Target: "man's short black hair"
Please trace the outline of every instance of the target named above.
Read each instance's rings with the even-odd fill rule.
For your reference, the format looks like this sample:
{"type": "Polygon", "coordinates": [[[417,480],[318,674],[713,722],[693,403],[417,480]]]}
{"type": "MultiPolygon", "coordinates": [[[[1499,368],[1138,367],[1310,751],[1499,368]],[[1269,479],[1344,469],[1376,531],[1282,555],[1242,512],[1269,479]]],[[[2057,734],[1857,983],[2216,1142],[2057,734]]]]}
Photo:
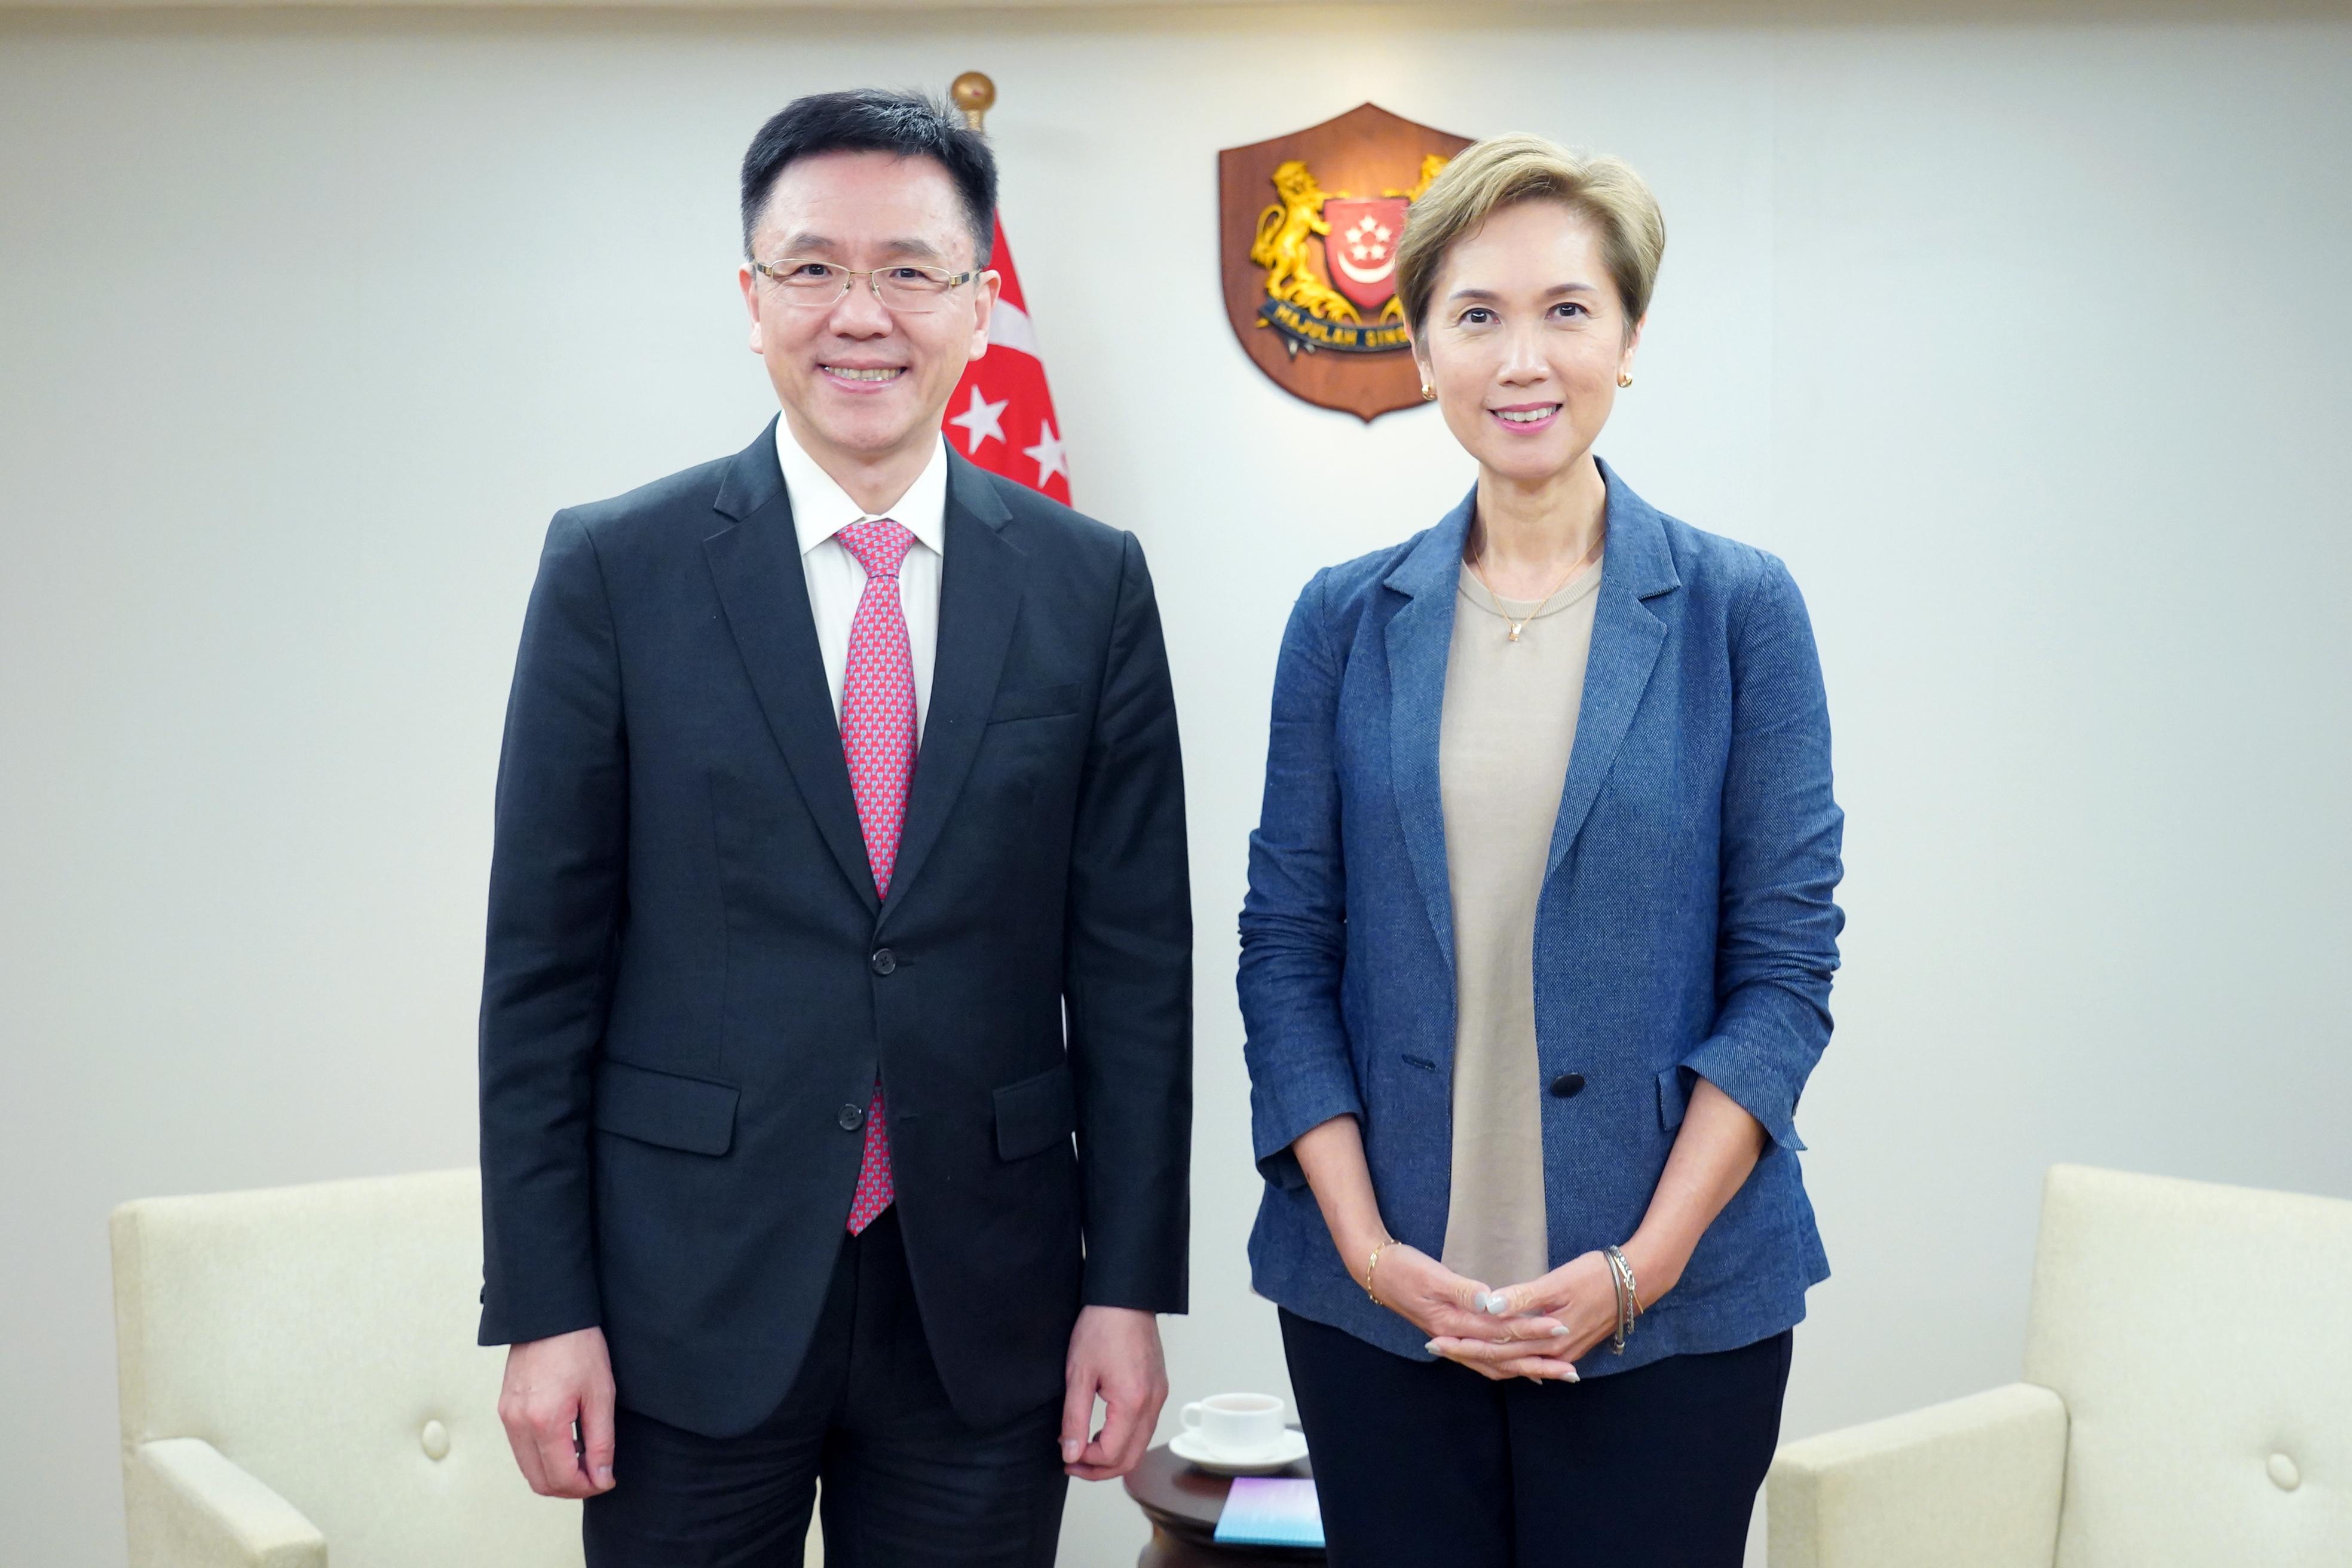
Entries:
{"type": "Polygon", "coordinates": [[[959,110],[918,93],[864,89],[800,97],[769,120],[753,138],[741,166],[741,218],[745,255],[751,257],[753,233],[778,177],[794,160],[835,151],[881,152],[902,157],[929,157],[944,166],[959,191],[974,240],[974,266],[984,268],[991,262],[998,175],[992,154],[982,134],[968,128],[959,110]]]}

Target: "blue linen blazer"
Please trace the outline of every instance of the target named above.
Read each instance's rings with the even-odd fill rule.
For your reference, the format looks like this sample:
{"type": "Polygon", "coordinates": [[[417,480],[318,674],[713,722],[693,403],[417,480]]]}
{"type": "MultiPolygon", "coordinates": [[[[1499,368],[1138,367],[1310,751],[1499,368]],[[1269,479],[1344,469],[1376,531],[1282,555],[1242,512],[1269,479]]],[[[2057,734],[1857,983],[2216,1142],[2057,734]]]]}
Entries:
{"type": "MultiPolygon", "coordinates": [[[[1581,1092],[1540,1097],[1550,1265],[1632,1235],[1650,1204],[1697,1077],[1717,1083],[1770,1135],[1755,1171],[1703,1237],[1678,1286],[1644,1317],[1622,1356],[1601,1350],[1579,1366],[1588,1375],[1626,1371],[1670,1354],[1730,1350],[1793,1326],[1828,1267],[1800,1173],[1795,1106],[1832,1030],[1827,1003],[1837,955],[1843,814],[1832,798],[1829,720],[1817,654],[1803,601],[1780,560],[1655,511],[1604,465],[1607,534],[1585,688],[1538,908],[1533,952],[1538,1054],[1544,1081],[1580,1073],[1581,1092]]],[[[1434,526],[1400,545],[1319,573],[1298,598],[1278,657],[1262,822],[1252,838],[1238,977],[1263,1199],[1249,1246],[1255,1290],[1293,1311],[1412,1358],[1428,1360],[1420,1330],[1369,1300],[1334,1246],[1290,1146],[1300,1134],[1338,1114],[1358,1115],[1381,1211],[1393,1237],[1436,1256],[1444,1246],[1449,1200],[1455,984],[1439,754],[1441,712],[1462,555],[1475,491],[1434,526]]]]}

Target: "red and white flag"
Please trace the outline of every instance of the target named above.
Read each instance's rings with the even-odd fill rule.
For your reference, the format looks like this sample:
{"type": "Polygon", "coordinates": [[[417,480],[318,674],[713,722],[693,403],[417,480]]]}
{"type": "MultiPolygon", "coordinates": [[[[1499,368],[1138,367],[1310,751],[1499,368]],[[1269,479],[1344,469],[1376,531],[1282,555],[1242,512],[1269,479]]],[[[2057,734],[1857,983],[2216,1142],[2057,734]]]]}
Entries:
{"type": "Polygon", "coordinates": [[[988,353],[968,365],[949,404],[943,426],[955,449],[978,466],[1034,489],[1066,505],[1071,500],[1063,446],[1036,340],[1000,218],[995,222],[992,268],[1002,275],[1001,291],[991,320],[988,353]]]}

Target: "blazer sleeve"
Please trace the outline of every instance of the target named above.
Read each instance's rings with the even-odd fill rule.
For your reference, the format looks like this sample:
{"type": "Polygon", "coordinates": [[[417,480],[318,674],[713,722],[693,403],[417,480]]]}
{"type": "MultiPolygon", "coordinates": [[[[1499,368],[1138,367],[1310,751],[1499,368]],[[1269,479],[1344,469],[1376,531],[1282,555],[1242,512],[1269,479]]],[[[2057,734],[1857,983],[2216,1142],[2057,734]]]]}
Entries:
{"type": "Polygon", "coordinates": [[[1832,1033],[1828,1001],[1844,916],[1832,898],[1841,876],[1843,813],[1833,801],[1829,718],[1817,650],[1802,599],[1781,562],[1768,556],[1732,626],[1732,732],[1723,788],[1716,1016],[1711,1034],[1684,1060],[1683,1068],[1713,1082],[1758,1120],[1776,1142],[1792,1151],[1804,1148],[1794,1127],[1795,1105],[1832,1033]]]}
{"type": "Polygon", "coordinates": [[[1285,634],[1276,673],[1261,823],[1250,838],[1248,889],[1240,919],[1241,952],[1237,978],[1251,1083],[1254,1153],[1262,1175],[1283,1187],[1298,1189],[1307,1184],[1291,1146],[1299,1135],[1337,1116],[1363,1111],[1339,1003],[1346,952],[1346,886],[1335,735],[1342,666],[1329,634],[1324,602],[1328,574],[1318,574],[1299,596],[1285,634]]]}
{"type": "Polygon", "coordinates": [[[559,512],[551,526],[527,615],[508,708],[497,789],[478,1053],[484,1257],[480,1343],[518,1343],[597,1324],[601,1316],[592,1226],[591,1124],[593,1067],[604,1034],[615,947],[623,921],[627,820],[625,741],[614,627],[593,542],[576,520],[559,512]]]}
{"type": "Polygon", "coordinates": [[[1065,962],[1069,1055],[1076,1088],[1085,1248],[1082,1300],[1087,1304],[1181,1313],[1187,1305],[1192,1103],[1192,918],[1182,768],[1173,692],[1156,603],[1139,545],[1130,534],[1123,538],[1118,603],[1077,803],[1071,855],[1065,962]]]}

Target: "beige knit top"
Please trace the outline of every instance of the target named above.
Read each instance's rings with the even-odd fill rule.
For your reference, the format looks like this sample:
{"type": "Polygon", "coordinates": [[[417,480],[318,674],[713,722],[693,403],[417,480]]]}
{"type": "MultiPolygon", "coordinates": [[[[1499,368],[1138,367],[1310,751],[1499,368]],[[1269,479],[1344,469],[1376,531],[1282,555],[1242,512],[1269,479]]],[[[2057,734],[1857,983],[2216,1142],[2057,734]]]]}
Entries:
{"type": "Polygon", "coordinates": [[[1596,563],[1540,606],[1496,599],[1465,565],[1461,572],[1441,719],[1441,785],[1454,931],[1457,1018],[1452,1083],[1452,1175],[1443,1262],[1455,1271],[1495,1289],[1533,1279],[1549,1269],[1540,1111],[1541,1078],[1534,1025],[1533,939],[1537,907],[1577,725],[1601,571],[1596,563]],[[1529,616],[1514,642],[1509,625],[1529,616]]]}

